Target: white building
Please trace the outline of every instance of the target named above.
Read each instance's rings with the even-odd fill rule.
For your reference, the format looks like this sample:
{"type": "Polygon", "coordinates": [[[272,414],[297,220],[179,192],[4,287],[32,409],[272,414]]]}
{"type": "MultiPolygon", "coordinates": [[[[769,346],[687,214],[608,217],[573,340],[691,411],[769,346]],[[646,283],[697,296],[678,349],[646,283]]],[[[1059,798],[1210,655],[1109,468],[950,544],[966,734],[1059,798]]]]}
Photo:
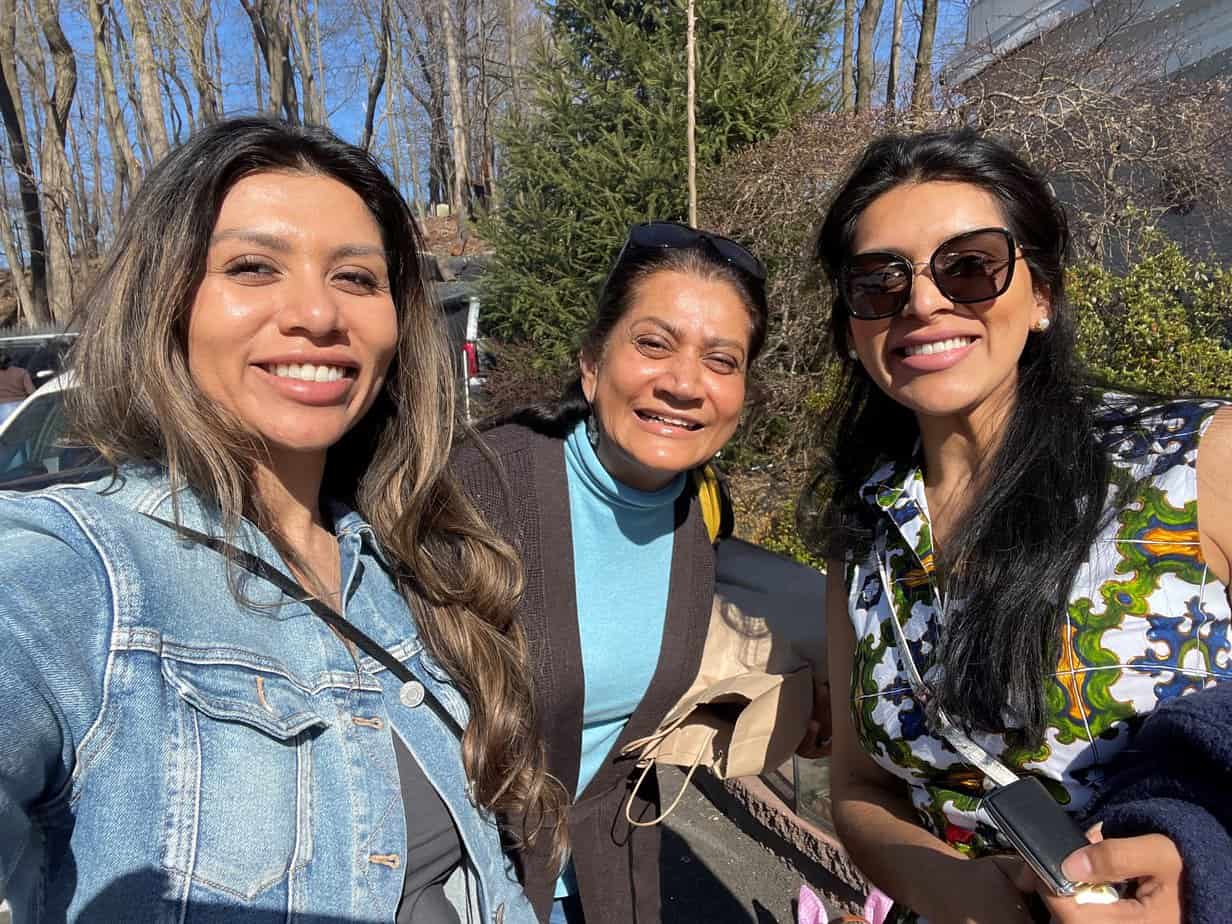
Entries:
{"type": "Polygon", "coordinates": [[[1066,42],[1100,41],[1113,32],[1115,45],[1132,55],[1135,47],[1167,48],[1164,63],[1166,73],[1197,77],[1232,75],[1232,0],[970,0],[965,46],[945,67],[941,81],[955,87],[983,73],[987,68],[1037,40],[1047,41],[1050,35],[1063,36],[1066,42]]]}

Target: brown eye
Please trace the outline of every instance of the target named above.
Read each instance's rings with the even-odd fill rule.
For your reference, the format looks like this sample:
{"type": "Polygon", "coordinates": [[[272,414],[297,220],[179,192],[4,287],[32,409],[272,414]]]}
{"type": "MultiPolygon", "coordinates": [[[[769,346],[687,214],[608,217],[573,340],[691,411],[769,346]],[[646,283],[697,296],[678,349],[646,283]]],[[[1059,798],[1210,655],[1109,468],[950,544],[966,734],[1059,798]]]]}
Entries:
{"type": "Polygon", "coordinates": [[[364,294],[375,291],[381,287],[379,281],[372,273],[362,270],[348,270],[337,274],[334,278],[344,290],[364,294]]]}
{"type": "Polygon", "coordinates": [[[651,356],[657,356],[661,355],[669,350],[668,346],[662,339],[651,337],[642,337],[635,341],[637,348],[646,355],[651,356]]]}
{"type": "Polygon", "coordinates": [[[224,269],[227,276],[241,282],[258,283],[269,281],[275,274],[275,269],[270,263],[257,259],[245,257],[231,263],[224,269]]]}

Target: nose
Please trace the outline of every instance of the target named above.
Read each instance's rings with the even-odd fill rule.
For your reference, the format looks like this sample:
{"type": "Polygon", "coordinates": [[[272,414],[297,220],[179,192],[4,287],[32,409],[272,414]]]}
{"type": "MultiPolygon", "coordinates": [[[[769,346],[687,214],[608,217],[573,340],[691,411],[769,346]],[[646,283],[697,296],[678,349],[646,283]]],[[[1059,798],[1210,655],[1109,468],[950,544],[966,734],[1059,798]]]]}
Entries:
{"type": "Polygon", "coordinates": [[[702,367],[700,359],[684,349],[676,353],[660,381],[660,386],[667,395],[679,402],[692,402],[700,397],[702,387],[701,382],[702,367]]]}
{"type": "Polygon", "coordinates": [[[305,273],[299,284],[288,289],[286,301],[280,309],[278,319],[281,332],[287,335],[298,335],[316,339],[327,338],[337,333],[342,327],[342,314],[336,291],[316,273],[305,273]]]}
{"type": "Polygon", "coordinates": [[[904,316],[914,316],[921,319],[926,319],[936,312],[952,307],[952,303],[937,287],[932,278],[930,267],[927,263],[913,266],[914,274],[908,301],[902,312],[904,316]]]}

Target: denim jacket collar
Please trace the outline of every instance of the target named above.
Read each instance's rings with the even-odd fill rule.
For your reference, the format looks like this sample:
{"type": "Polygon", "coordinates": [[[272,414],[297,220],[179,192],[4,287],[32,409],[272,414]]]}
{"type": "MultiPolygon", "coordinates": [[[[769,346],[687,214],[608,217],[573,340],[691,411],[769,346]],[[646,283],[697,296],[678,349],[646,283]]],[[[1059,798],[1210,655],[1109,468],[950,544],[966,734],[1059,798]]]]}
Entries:
{"type": "MultiPolygon", "coordinates": [[[[131,506],[141,513],[172,520],[178,512],[178,522],[183,526],[211,535],[221,535],[222,526],[220,513],[188,485],[172,486],[166,467],[153,463],[129,463],[118,468],[110,485],[105,486],[103,493],[129,493],[131,506]]],[[[389,570],[394,565],[379,543],[374,529],[358,512],[339,499],[325,498],[322,502],[323,512],[332,523],[335,535],[341,540],[349,536],[358,536],[368,550],[389,570]]],[[[273,545],[250,519],[241,518],[238,542],[266,560],[280,562],[282,558],[273,545]]]]}

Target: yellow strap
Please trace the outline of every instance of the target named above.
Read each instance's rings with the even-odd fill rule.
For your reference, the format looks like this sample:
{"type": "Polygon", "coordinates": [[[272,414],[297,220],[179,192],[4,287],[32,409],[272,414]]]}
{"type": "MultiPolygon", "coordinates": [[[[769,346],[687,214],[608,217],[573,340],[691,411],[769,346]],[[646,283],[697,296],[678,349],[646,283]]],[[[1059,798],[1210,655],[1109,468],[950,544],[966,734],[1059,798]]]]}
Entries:
{"type": "Polygon", "coordinates": [[[721,489],[714,467],[707,465],[692,471],[692,473],[703,517],[711,542],[715,542],[718,538],[722,523],[723,507],[721,489]]]}

